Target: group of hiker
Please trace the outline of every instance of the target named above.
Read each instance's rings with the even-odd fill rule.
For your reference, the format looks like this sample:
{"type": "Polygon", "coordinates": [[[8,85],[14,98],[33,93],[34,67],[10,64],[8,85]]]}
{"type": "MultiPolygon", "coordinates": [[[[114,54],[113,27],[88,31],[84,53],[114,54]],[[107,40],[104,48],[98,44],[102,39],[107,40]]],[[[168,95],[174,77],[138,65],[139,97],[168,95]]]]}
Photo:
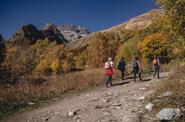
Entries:
{"type": "MultiPolygon", "coordinates": [[[[122,57],[119,62],[116,68],[115,68],[113,64],[114,64],[112,60],[112,58],[108,58],[108,60],[105,64],[104,69],[105,67],[105,73],[107,77],[106,85],[108,88],[109,83],[111,87],[113,85],[112,82],[113,69],[117,69],[121,72],[121,76],[122,80],[125,80],[125,74],[126,62],[124,58],[125,57],[122,57]]],[[[132,71],[134,80],[136,83],[137,74],[140,80],[141,81],[142,81],[141,74],[141,69],[140,62],[138,57],[135,57],[134,61],[132,63],[133,70],[132,71]]],[[[155,78],[157,74],[157,79],[161,78],[160,77],[160,61],[158,56],[155,56],[153,59],[152,65],[153,63],[154,73],[153,78],[155,78]]]]}

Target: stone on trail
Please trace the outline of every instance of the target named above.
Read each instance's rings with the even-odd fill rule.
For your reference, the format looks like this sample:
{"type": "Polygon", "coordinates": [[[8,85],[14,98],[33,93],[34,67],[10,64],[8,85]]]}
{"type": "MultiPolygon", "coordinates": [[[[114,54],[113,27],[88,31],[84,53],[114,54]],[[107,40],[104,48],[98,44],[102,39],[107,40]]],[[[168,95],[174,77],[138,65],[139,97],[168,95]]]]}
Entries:
{"type": "Polygon", "coordinates": [[[180,109],[170,108],[164,108],[166,109],[162,109],[159,113],[156,114],[158,115],[156,115],[159,120],[162,120],[169,121],[175,118],[175,117],[179,117],[180,115],[180,109]]]}
{"type": "Polygon", "coordinates": [[[172,91],[168,91],[164,93],[163,96],[165,97],[169,97],[173,95],[173,92],[172,91]]]}
{"type": "Polygon", "coordinates": [[[126,114],[126,115],[122,117],[120,122],[140,122],[140,121],[137,115],[135,114],[126,114]]]}
{"type": "Polygon", "coordinates": [[[69,111],[68,114],[69,117],[75,116],[77,113],[76,111],[69,111]]]}
{"type": "Polygon", "coordinates": [[[115,97],[119,97],[120,95],[121,94],[117,93],[113,95],[115,97]]]}
{"type": "Polygon", "coordinates": [[[95,109],[101,109],[105,107],[102,105],[97,105],[96,104],[95,109]]]}
{"type": "Polygon", "coordinates": [[[106,98],[108,99],[103,99],[103,102],[106,103],[110,102],[111,98],[106,98]]]}
{"type": "Polygon", "coordinates": [[[31,106],[36,104],[37,103],[31,102],[26,103],[31,106]]]}
{"type": "Polygon", "coordinates": [[[146,90],[148,88],[138,88],[141,90],[146,90]]]}
{"type": "Polygon", "coordinates": [[[90,100],[91,102],[94,101],[98,101],[100,99],[98,98],[94,98],[90,100]]]}
{"type": "Polygon", "coordinates": [[[113,103],[112,106],[123,106],[119,103],[113,103]]]}
{"type": "Polygon", "coordinates": [[[89,94],[84,95],[87,97],[88,97],[92,96],[89,94]]]}
{"type": "Polygon", "coordinates": [[[145,97],[143,96],[140,97],[136,100],[140,101],[145,99],[145,97]]]}
{"type": "Polygon", "coordinates": [[[105,116],[110,116],[110,112],[106,111],[103,113],[105,116]]]}
{"type": "Polygon", "coordinates": [[[150,103],[146,105],[145,108],[146,109],[150,112],[150,110],[151,112],[153,108],[153,104],[151,103],[150,103]]]}
{"type": "Polygon", "coordinates": [[[165,92],[156,98],[158,98],[169,97],[173,95],[173,92],[171,91],[167,91],[165,92]]]}
{"type": "Polygon", "coordinates": [[[54,115],[56,116],[60,115],[60,112],[55,112],[54,115]]]}
{"type": "Polygon", "coordinates": [[[80,114],[79,116],[75,116],[74,119],[75,120],[80,119],[81,118],[80,114]]]}
{"type": "Polygon", "coordinates": [[[111,96],[112,96],[112,93],[106,93],[105,92],[104,97],[111,96]]]}

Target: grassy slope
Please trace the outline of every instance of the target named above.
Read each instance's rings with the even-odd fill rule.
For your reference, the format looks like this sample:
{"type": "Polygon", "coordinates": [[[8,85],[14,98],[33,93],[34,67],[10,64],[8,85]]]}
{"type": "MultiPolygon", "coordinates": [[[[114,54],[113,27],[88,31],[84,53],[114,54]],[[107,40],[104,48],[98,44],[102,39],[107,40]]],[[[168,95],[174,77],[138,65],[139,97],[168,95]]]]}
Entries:
{"type": "Polygon", "coordinates": [[[0,88],[0,118],[14,113],[21,110],[23,108],[27,107],[29,102],[33,102],[37,104],[41,101],[46,101],[52,98],[60,97],[62,95],[66,92],[72,90],[80,90],[91,87],[91,86],[95,86],[99,85],[103,83],[105,77],[103,74],[103,70],[101,69],[90,69],[92,70],[88,70],[72,73],[70,73],[63,76],[53,76],[48,78],[46,82],[39,85],[35,85],[30,83],[24,83],[13,85],[5,85],[7,86],[1,85],[0,88]]]}

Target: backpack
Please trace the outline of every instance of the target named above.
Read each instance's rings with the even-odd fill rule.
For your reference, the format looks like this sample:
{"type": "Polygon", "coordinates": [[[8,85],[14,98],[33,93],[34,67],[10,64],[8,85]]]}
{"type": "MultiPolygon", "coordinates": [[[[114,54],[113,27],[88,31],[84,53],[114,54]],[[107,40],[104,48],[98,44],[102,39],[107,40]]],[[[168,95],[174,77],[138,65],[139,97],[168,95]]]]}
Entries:
{"type": "Polygon", "coordinates": [[[111,64],[108,62],[106,62],[104,67],[106,68],[104,69],[110,69],[111,68],[111,64]]]}
{"type": "Polygon", "coordinates": [[[135,68],[139,68],[139,65],[137,61],[134,61],[133,64],[134,69],[135,68]]]}
{"type": "Polygon", "coordinates": [[[157,59],[155,59],[157,58],[153,59],[153,65],[157,65],[158,63],[157,59]]]}
{"type": "Polygon", "coordinates": [[[117,68],[117,69],[121,70],[125,69],[125,65],[126,65],[124,60],[121,60],[118,65],[117,68]]]}

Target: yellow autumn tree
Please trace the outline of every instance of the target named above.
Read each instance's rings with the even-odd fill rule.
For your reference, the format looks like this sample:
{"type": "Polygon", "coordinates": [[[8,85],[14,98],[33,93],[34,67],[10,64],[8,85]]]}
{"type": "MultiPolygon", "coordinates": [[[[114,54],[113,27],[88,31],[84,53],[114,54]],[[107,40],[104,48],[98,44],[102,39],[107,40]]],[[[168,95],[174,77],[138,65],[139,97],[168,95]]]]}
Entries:
{"type": "Polygon", "coordinates": [[[50,67],[53,73],[56,74],[57,74],[60,67],[60,62],[58,58],[52,62],[50,67]]]}
{"type": "Polygon", "coordinates": [[[155,55],[158,55],[161,59],[162,62],[167,63],[170,61],[171,57],[171,49],[169,44],[168,43],[166,38],[163,34],[159,33],[156,33],[149,35],[144,38],[144,40],[138,43],[138,46],[141,52],[142,58],[145,58],[141,60],[151,61],[155,55]]]}
{"type": "Polygon", "coordinates": [[[127,62],[131,62],[134,58],[134,57],[138,56],[136,57],[140,57],[139,50],[137,46],[138,41],[136,40],[128,40],[130,41],[126,42],[120,46],[119,50],[116,56],[116,62],[118,63],[122,56],[123,57],[125,58],[127,62]]]}
{"type": "Polygon", "coordinates": [[[106,32],[102,33],[96,33],[90,38],[89,42],[90,42],[87,51],[88,49],[88,58],[87,60],[89,65],[94,67],[98,67],[102,66],[102,64],[106,61],[108,57],[110,57],[114,58],[118,50],[118,46],[120,43],[120,36],[118,34],[110,32],[106,32]]]}

